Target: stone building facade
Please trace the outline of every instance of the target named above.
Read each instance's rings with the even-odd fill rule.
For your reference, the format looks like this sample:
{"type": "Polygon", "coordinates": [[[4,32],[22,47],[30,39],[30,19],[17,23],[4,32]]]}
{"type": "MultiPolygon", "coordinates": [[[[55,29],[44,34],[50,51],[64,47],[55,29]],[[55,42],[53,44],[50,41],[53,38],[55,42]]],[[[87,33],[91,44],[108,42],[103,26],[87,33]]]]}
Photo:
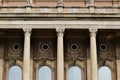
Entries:
{"type": "Polygon", "coordinates": [[[0,80],[8,80],[9,73],[9,69],[13,66],[19,66],[22,70],[22,80],[39,80],[38,78],[39,68],[43,66],[49,66],[52,72],[52,80],[68,80],[68,72],[69,68],[73,66],[77,66],[81,68],[82,78],[81,80],[98,80],[98,74],[99,70],[102,66],[106,66],[110,68],[112,75],[111,73],[112,80],[120,80],[120,0],[63,0],[25,0],[0,0],[0,80]]]}

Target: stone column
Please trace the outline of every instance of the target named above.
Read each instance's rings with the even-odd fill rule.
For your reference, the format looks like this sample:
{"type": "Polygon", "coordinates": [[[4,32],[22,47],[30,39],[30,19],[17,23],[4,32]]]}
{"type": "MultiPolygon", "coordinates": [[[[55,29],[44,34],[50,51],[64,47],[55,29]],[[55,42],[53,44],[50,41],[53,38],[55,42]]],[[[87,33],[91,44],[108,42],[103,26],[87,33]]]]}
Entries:
{"type": "Polygon", "coordinates": [[[91,76],[92,80],[98,80],[98,72],[97,59],[97,53],[96,40],[96,35],[97,29],[95,28],[91,28],[89,29],[90,33],[90,51],[91,65],[91,76]]]}
{"type": "Polygon", "coordinates": [[[64,80],[64,47],[63,43],[64,29],[62,28],[58,28],[57,30],[56,28],[57,34],[57,80],[64,80]]]}
{"type": "Polygon", "coordinates": [[[26,28],[22,30],[24,30],[24,37],[25,35],[24,40],[24,54],[23,67],[23,80],[30,80],[30,43],[31,29],[30,28],[26,28]]]}

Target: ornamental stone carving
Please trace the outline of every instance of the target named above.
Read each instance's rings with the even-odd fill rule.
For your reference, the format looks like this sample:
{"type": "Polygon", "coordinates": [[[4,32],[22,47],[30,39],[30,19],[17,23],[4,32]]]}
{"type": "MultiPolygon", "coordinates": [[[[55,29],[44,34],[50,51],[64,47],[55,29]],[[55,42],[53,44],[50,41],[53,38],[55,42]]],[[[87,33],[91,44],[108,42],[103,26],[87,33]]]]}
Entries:
{"type": "Polygon", "coordinates": [[[90,34],[90,36],[96,36],[96,34],[98,30],[97,28],[89,28],[90,34]]]}
{"type": "Polygon", "coordinates": [[[65,29],[63,28],[56,28],[57,36],[60,37],[60,36],[63,37],[64,35],[64,33],[65,29]]]}
{"type": "Polygon", "coordinates": [[[31,36],[31,30],[33,29],[29,28],[23,28],[24,33],[25,37],[30,36],[31,36]]]}

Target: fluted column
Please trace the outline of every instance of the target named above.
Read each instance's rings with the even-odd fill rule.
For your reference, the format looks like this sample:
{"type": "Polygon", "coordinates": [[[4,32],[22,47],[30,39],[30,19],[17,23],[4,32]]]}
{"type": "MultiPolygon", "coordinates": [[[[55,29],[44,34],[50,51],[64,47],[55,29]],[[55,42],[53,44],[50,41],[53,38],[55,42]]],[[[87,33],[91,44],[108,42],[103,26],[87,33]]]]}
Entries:
{"type": "Polygon", "coordinates": [[[91,72],[92,80],[98,80],[98,73],[97,60],[97,53],[96,40],[96,35],[97,29],[95,28],[91,28],[89,29],[90,33],[90,51],[91,65],[91,72]]]}
{"type": "Polygon", "coordinates": [[[60,29],[56,29],[57,33],[57,80],[64,80],[64,47],[63,43],[64,29],[62,28],[58,28],[60,29]]]}
{"type": "Polygon", "coordinates": [[[23,66],[24,64],[23,69],[23,80],[30,80],[30,43],[31,29],[30,28],[26,28],[22,30],[24,30],[24,37],[25,35],[24,40],[24,57],[23,66]]]}

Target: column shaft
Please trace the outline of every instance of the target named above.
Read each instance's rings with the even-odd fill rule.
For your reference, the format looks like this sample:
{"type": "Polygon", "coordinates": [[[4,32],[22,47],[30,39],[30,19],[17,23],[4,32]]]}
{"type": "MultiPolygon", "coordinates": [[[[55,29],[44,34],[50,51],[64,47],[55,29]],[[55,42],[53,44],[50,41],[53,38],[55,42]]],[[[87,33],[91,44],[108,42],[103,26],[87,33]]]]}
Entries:
{"type": "Polygon", "coordinates": [[[24,29],[25,34],[24,43],[24,59],[23,66],[24,64],[23,69],[23,73],[24,71],[23,76],[23,80],[30,80],[30,36],[31,34],[30,33],[31,29],[24,29]]]}
{"type": "Polygon", "coordinates": [[[57,42],[57,80],[64,80],[64,50],[62,49],[64,49],[63,45],[64,47],[63,42],[63,35],[64,29],[57,29],[58,34],[56,35],[58,35],[57,42]]]}
{"type": "Polygon", "coordinates": [[[91,72],[92,78],[92,80],[97,80],[98,78],[98,72],[97,68],[98,70],[97,63],[97,53],[96,40],[96,35],[97,29],[89,29],[90,31],[90,50],[91,64],[91,70],[92,74],[91,72]]]}

